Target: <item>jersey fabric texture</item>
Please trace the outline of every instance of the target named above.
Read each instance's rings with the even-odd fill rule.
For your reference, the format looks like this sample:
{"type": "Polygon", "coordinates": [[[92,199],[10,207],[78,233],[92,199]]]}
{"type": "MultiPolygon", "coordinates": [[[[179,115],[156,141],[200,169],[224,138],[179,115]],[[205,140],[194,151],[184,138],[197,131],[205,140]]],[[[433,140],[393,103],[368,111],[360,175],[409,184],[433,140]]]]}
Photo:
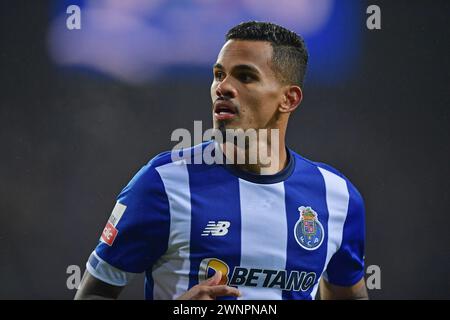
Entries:
{"type": "Polygon", "coordinates": [[[239,170],[235,166],[223,164],[193,164],[192,157],[205,149],[210,142],[187,149],[188,156],[173,162],[171,152],[159,154],[140,170],[120,193],[108,223],[97,246],[87,261],[87,272],[104,282],[118,286],[125,286],[135,274],[145,272],[145,299],[174,299],[218,271],[222,272],[221,284],[237,286],[243,295],[237,299],[314,299],[321,276],[334,285],[351,286],[364,276],[364,246],[365,230],[364,203],[357,189],[339,172],[327,165],[309,161],[289,149],[286,168],[274,175],[258,175],[239,170]]]}

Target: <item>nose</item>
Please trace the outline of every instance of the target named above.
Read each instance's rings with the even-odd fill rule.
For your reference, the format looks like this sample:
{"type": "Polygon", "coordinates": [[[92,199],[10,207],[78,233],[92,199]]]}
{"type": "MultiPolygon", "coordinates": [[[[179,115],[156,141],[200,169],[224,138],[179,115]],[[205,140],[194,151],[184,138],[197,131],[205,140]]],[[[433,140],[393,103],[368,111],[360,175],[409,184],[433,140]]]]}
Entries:
{"type": "Polygon", "coordinates": [[[228,99],[235,98],[237,95],[237,91],[230,81],[229,77],[227,77],[224,79],[217,85],[215,93],[216,93],[217,97],[222,98],[228,99]]]}

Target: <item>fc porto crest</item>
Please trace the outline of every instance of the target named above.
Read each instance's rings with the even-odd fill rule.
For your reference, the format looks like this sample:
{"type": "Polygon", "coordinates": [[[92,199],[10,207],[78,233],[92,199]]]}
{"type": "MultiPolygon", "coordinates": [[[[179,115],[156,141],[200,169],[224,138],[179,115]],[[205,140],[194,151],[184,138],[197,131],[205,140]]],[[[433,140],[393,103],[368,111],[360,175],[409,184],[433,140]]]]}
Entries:
{"type": "Polygon", "coordinates": [[[307,250],[314,250],[320,247],[323,241],[324,237],[324,230],[322,225],[318,219],[317,213],[310,207],[302,206],[298,208],[300,215],[299,219],[295,225],[294,230],[295,239],[301,247],[307,250]]]}

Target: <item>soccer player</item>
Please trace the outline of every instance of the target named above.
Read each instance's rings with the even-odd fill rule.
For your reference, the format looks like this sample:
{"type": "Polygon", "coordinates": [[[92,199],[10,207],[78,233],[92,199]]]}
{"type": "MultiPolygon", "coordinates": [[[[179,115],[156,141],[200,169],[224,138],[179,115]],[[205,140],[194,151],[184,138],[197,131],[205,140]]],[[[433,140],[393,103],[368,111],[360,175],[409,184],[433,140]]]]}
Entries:
{"type": "MultiPolygon", "coordinates": [[[[183,151],[187,156],[175,160],[172,152],[162,153],[154,158],[138,172],[120,194],[97,247],[89,257],[85,274],[75,299],[104,298],[117,298],[134,274],[145,272],[145,298],[153,299],[314,299],[320,285],[321,299],[354,299],[367,298],[364,276],[364,245],[365,229],[364,206],[361,195],[346,177],[328,165],[307,160],[285,146],[285,137],[289,116],[301,104],[303,83],[308,57],[303,40],[297,34],[273,23],[245,22],[230,29],[213,69],[214,78],[211,88],[213,126],[223,132],[229,129],[276,129],[279,133],[277,141],[268,141],[267,146],[277,145],[278,165],[261,174],[264,163],[196,163],[191,159],[216,142],[210,141],[183,151]]],[[[226,155],[230,145],[226,142],[219,145],[226,155]]]]}

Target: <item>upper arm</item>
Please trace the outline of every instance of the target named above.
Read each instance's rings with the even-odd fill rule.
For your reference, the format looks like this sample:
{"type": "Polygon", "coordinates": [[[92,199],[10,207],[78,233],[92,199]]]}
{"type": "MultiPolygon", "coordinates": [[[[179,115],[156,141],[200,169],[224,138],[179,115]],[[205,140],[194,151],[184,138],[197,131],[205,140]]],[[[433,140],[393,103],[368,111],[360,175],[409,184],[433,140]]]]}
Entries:
{"type": "MultiPolygon", "coordinates": [[[[140,273],[150,268],[162,254],[166,251],[168,242],[170,221],[169,204],[163,183],[159,174],[152,165],[147,165],[138,172],[118,196],[116,205],[107,224],[95,252],[96,258],[89,271],[96,277],[94,268],[98,271],[101,266],[95,267],[99,260],[103,266],[106,263],[121,271],[128,273],[140,273]]],[[[110,284],[122,285],[122,281],[114,281],[110,284]]],[[[99,275],[99,279],[106,280],[99,275]]]]}
{"type": "Polygon", "coordinates": [[[97,299],[116,299],[119,295],[124,287],[111,285],[98,279],[93,276],[86,270],[83,277],[74,299],[76,300],[97,299]]]}
{"type": "Polygon", "coordinates": [[[119,288],[124,287],[134,275],[148,270],[166,250],[169,233],[170,218],[168,210],[168,201],[162,181],[154,167],[150,164],[141,169],[119,195],[115,206],[97,246],[90,256],[86,265],[87,269],[85,276],[86,280],[81,287],[80,296],[85,296],[85,292],[90,293],[100,288],[101,292],[110,293],[109,297],[116,297],[120,292],[119,288]]]}
{"type": "Polygon", "coordinates": [[[364,278],[362,278],[355,284],[351,286],[340,286],[334,285],[330,283],[323,278],[322,279],[319,286],[320,298],[323,300],[340,300],[344,299],[349,300],[364,299],[368,299],[368,295],[365,283],[364,278]]]}

